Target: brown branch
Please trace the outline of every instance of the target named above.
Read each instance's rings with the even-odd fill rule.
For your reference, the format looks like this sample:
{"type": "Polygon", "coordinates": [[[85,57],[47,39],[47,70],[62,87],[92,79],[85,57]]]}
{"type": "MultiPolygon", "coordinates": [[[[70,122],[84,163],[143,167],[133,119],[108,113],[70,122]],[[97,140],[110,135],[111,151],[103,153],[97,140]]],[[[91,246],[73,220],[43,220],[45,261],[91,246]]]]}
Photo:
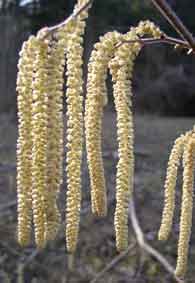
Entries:
{"type": "Polygon", "coordinates": [[[184,283],[184,281],[179,278],[175,275],[175,271],[174,269],[169,263],[163,255],[162,255],[145,241],[143,232],[142,231],[141,227],[137,218],[133,198],[130,202],[129,209],[129,217],[131,221],[133,229],[135,233],[137,240],[138,245],[146,252],[156,259],[174,278],[178,283],[184,283]]]}
{"type": "Polygon", "coordinates": [[[172,37],[165,35],[162,36],[162,37],[158,39],[152,38],[140,38],[133,40],[124,40],[120,42],[120,43],[116,45],[116,48],[119,48],[122,44],[127,43],[132,44],[137,42],[141,44],[142,46],[156,44],[160,44],[162,43],[172,45],[177,45],[182,48],[190,50],[189,51],[189,53],[195,53],[195,50],[192,50],[187,41],[183,41],[183,40],[172,37]]]}
{"type": "Polygon", "coordinates": [[[136,244],[134,243],[132,244],[130,244],[127,249],[114,258],[110,263],[106,265],[104,269],[98,273],[96,275],[90,282],[91,283],[95,283],[99,281],[99,279],[103,277],[106,272],[107,272],[115,266],[116,266],[116,264],[120,261],[134,248],[136,244]]]}
{"type": "Polygon", "coordinates": [[[44,39],[51,35],[52,35],[61,28],[68,24],[71,21],[76,19],[82,12],[86,10],[92,5],[94,0],[89,0],[88,2],[83,5],[77,10],[76,10],[66,19],[58,24],[51,27],[46,27],[40,30],[39,33],[43,30],[44,31],[42,39],[44,39]]]}
{"type": "Polygon", "coordinates": [[[186,27],[181,20],[172,9],[165,0],[152,0],[152,2],[154,5],[163,16],[171,25],[175,30],[181,37],[184,41],[187,41],[190,47],[194,50],[195,50],[195,40],[193,36],[186,27]]]}

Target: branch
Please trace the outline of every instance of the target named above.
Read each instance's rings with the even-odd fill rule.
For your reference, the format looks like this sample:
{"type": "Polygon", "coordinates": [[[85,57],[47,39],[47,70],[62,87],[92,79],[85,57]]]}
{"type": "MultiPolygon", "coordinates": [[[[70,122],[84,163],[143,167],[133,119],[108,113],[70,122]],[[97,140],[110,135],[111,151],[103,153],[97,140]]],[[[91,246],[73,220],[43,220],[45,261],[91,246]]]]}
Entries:
{"type": "Polygon", "coordinates": [[[82,12],[86,10],[93,4],[93,0],[89,0],[88,2],[83,5],[77,10],[76,10],[66,19],[60,23],[51,27],[47,27],[40,30],[39,32],[44,31],[43,34],[44,35],[40,38],[44,39],[51,35],[52,35],[61,28],[68,24],[71,21],[76,19],[82,12]]]}
{"type": "Polygon", "coordinates": [[[173,267],[169,264],[165,257],[147,243],[144,238],[144,234],[143,233],[136,215],[136,213],[133,198],[130,202],[129,209],[129,215],[137,240],[138,245],[145,251],[157,260],[174,278],[178,283],[184,283],[184,281],[179,278],[175,275],[175,271],[173,267]]]}
{"type": "Polygon", "coordinates": [[[131,244],[130,244],[127,249],[114,258],[110,263],[106,265],[104,269],[95,275],[94,279],[92,279],[90,283],[94,283],[98,282],[99,279],[103,277],[105,273],[109,271],[111,269],[120,261],[134,248],[136,244],[135,243],[131,244]]]}
{"type": "Polygon", "coordinates": [[[119,48],[122,44],[127,43],[132,44],[137,42],[141,44],[142,46],[155,44],[159,44],[163,43],[171,45],[177,45],[182,48],[190,50],[188,52],[188,54],[193,53],[195,53],[195,48],[193,51],[190,47],[187,41],[183,41],[183,40],[172,37],[165,35],[162,36],[162,37],[158,39],[152,38],[141,38],[133,40],[124,40],[120,42],[120,43],[116,45],[116,48],[119,48]]]}
{"type": "Polygon", "coordinates": [[[167,0],[152,0],[152,2],[154,5],[159,11],[163,16],[171,25],[175,30],[181,37],[184,41],[188,42],[188,43],[192,50],[195,50],[195,39],[180,19],[168,4],[166,1],[167,0]]]}

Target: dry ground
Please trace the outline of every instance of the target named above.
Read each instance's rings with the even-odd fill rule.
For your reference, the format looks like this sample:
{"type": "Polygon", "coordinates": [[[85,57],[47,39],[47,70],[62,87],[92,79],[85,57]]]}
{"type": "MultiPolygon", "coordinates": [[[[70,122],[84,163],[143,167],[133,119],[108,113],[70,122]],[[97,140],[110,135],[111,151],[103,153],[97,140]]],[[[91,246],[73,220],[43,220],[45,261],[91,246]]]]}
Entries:
{"type": "MultiPolygon", "coordinates": [[[[114,242],[113,217],[115,201],[113,199],[115,192],[115,179],[117,156],[117,150],[115,124],[115,114],[107,109],[104,122],[103,147],[106,177],[109,197],[108,217],[101,219],[94,218],[89,210],[89,182],[86,161],[83,166],[83,209],[79,244],[72,269],[70,267],[70,260],[65,251],[63,226],[56,241],[49,244],[45,250],[37,251],[33,245],[26,249],[21,249],[16,242],[16,208],[15,201],[16,197],[15,166],[16,125],[10,116],[0,116],[0,190],[1,194],[0,203],[0,282],[36,282],[40,283],[45,282],[79,282],[87,283],[117,255],[114,242]]],[[[173,232],[170,239],[167,243],[159,243],[156,236],[159,227],[163,201],[163,184],[168,154],[175,138],[193,126],[193,119],[181,118],[161,118],[154,116],[135,116],[136,130],[136,145],[135,149],[136,157],[135,188],[136,210],[147,240],[163,254],[174,266],[176,258],[176,247],[178,235],[178,212],[175,221],[173,232]]],[[[135,246],[123,260],[119,263],[100,280],[101,283],[135,282],[140,283],[174,282],[164,269],[154,260],[135,246]]],[[[194,282],[195,270],[194,264],[195,260],[195,229],[193,229],[190,250],[188,276],[188,282],[194,282]]],[[[62,188],[59,204],[63,205],[66,188],[62,188]]],[[[130,243],[136,241],[131,226],[129,239],[130,243]]],[[[178,208],[180,203],[181,180],[179,180],[178,188],[178,208]]],[[[64,212],[64,205],[62,211],[64,212]]]]}

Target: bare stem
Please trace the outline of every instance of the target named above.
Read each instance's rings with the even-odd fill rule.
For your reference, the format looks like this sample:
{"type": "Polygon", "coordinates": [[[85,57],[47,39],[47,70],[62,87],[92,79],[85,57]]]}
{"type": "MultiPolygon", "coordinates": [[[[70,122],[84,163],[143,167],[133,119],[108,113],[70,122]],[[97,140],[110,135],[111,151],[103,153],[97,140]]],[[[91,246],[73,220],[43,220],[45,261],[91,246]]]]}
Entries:
{"type": "Polygon", "coordinates": [[[161,254],[151,246],[145,241],[143,232],[139,223],[136,213],[133,199],[131,199],[129,207],[129,217],[131,221],[133,229],[135,233],[137,240],[138,245],[146,252],[153,257],[166,269],[168,273],[172,275],[176,281],[176,282],[180,283],[184,283],[184,281],[176,276],[175,273],[174,269],[162,254],[161,254]]]}
{"type": "Polygon", "coordinates": [[[152,0],[152,2],[154,5],[163,16],[171,25],[184,41],[188,42],[188,43],[191,48],[191,49],[195,50],[195,40],[193,36],[186,27],[181,20],[172,9],[168,4],[166,0],[152,0]]]}
{"type": "Polygon", "coordinates": [[[116,48],[119,48],[122,44],[127,43],[132,44],[137,42],[141,44],[142,46],[156,44],[160,44],[162,43],[172,45],[177,45],[182,48],[190,50],[194,53],[195,53],[195,49],[192,50],[187,41],[183,41],[183,40],[172,37],[171,37],[164,35],[162,37],[158,39],[152,38],[140,38],[133,40],[127,40],[121,41],[118,45],[117,43],[116,48]]]}
{"type": "Polygon", "coordinates": [[[44,30],[44,34],[42,38],[43,39],[47,38],[47,37],[52,35],[61,28],[68,24],[71,21],[76,19],[82,12],[86,10],[92,5],[93,1],[94,0],[89,0],[88,2],[83,5],[77,10],[76,10],[66,19],[58,24],[51,27],[47,27],[40,30],[44,30]]]}
{"type": "Polygon", "coordinates": [[[126,256],[127,256],[129,252],[133,249],[134,249],[134,248],[136,244],[134,243],[132,244],[130,244],[127,249],[118,255],[109,263],[105,266],[105,268],[98,273],[96,275],[90,282],[91,283],[102,282],[100,281],[99,281],[105,274],[107,272],[116,266],[119,262],[120,261],[126,256]]]}

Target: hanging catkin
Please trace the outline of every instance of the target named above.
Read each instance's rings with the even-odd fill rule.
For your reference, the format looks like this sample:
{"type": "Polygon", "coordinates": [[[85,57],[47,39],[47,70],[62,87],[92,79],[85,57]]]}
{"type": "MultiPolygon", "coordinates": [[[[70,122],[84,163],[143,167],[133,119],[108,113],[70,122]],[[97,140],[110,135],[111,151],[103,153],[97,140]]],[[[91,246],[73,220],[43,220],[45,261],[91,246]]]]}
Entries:
{"type": "MultiPolygon", "coordinates": [[[[118,250],[121,251],[126,249],[128,244],[128,207],[130,198],[133,191],[134,163],[134,130],[132,110],[131,111],[132,104],[131,100],[132,92],[132,79],[135,60],[141,50],[141,46],[139,43],[129,44],[124,43],[116,49],[114,57],[109,64],[112,76],[114,93],[115,105],[117,116],[117,128],[118,150],[119,161],[117,165],[116,188],[116,202],[115,219],[116,245],[118,250]]],[[[137,40],[138,36],[142,36],[148,34],[155,38],[159,38],[162,34],[158,27],[156,27],[152,22],[147,21],[145,22],[140,22],[137,28],[131,28],[127,34],[123,36],[122,40],[128,41],[131,40],[137,40]]]]}
{"type": "Polygon", "coordinates": [[[48,86],[48,78],[47,74],[48,60],[48,42],[37,38],[37,42],[35,64],[36,68],[35,73],[35,77],[33,83],[33,99],[32,114],[33,118],[32,125],[32,135],[33,139],[32,158],[32,189],[33,211],[33,220],[35,232],[35,240],[37,247],[44,247],[46,242],[45,235],[47,219],[46,216],[46,210],[47,186],[47,139],[48,105],[48,95],[49,91],[48,86]]]}
{"type": "Polygon", "coordinates": [[[34,73],[34,69],[35,55],[37,46],[35,37],[31,36],[27,41],[23,43],[22,49],[20,52],[20,57],[18,65],[17,87],[18,117],[18,130],[17,153],[17,184],[18,214],[18,242],[22,245],[29,245],[31,237],[32,213],[32,155],[31,157],[32,149],[32,84],[34,73]]]}
{"type": "Polygon", "coordinates": [[[130,80],[133,68],[132,67],[132,61],[135,56],[123,45],[123,48],[120,48],[120,51],[111,63],[111,70],[113,78],[114,86],[114,93],[115,105],[117,112],[117,126],[118,130],[117,132],[119,147],[118,152],[119,160],[117,166],[116,198],[117,200],[115,215],[116,246],[119,251],[123,250],[127,247],[128,241],[128,205],[131,194],[133,190],[134,159],[133,146],[134,139],[133,135],[133,117],[131,109],[131,103],[130,96],[132,95],[131,88],[131,80],[130,80]],[[130,60],[130,52],[132,57],[128,64],[126,62],[127,55],[130,60]],[[121,66],[122,67],[117,68],[116,65],[118,61],[121,66]],[[115,72],[118,68],[117,75],[115,72]],[[118,60],[120,58],[119,62],[118,60]]]}
{"type": "MultiPolygon", "coordinates": [[[[67,109],[67,152],[66,159],[67,185],[66,208],[66,241],[67,249],[70,253],[75,251],[78,239],[80,216],[81,188],[81,166],[83,143],[83,96],[82,98],[83,90],[83,73],[82,68],[83,62],[82,58],[83,54],[83,36],[85,28],[85,20],[89,14],[85,11],[79,15],[74,29],[73,30],[72,34],[69,34],[67,45],[66,57],[67,59],[67,69],[66,73],[67,77],[67,89],[66,93],[67,109]]],[[[77,9],[88,1],[78,1],[78,4],[75,9],[77,9]]]]}
{"type": "Polygon", "coordinates": [[[182,136],[177,139],[176,140],[171,152],[169,159],[165,184],[165,204],[162,217],[161,225],[158,236],[159,240],[167,240],[171,230],[173,219],[175,207],[175,191],[177,176],[178,167],[182,156],[185,140],[185,136],[182,135],[182,136]]]}
{"type": "Polygon", "coordinates": [[[178,250],[177,263],[175,273],[176,276],[183,279],[185,275],[187,267],[188,256],[190,235],[191,235],[192,221],[193,196],[194,178],[195,156],[195,137],[194,130],[188,132],[176,140],[173,148],[171,152],[168,164],[167,174],[165,184],[165,203],[162,218],[161,226],[159,232],[159,240],[165,240],[168,238],[171,228],[173,220],[175,203],[175,188],[177,176],[177,170],[179,163],[179,159],[183,156],[183,178],[182,201],[181,209],[180,226],[179,233],[178,250]]]}
{"type": "Polygon", "coordinates": [[[91,192],[92,212],[100,216],[105,216],[107,212],[107,203],[106,190],[103,165],[101,143],[101,135],[102,123],[103,109],[107,95],[105,82],[107,77],[108,63],[114,54],[115,46],[120,40],[121,35],[116,32],[111,32],[113,33],[108,33],[103,37],[100,38],[100,42],[95,44],[94,49],[91,55],[88,67],[87,94],[85,113],[85,128],[86,140],[87,158],[89,170],[90,178],[91,192]]]}
{"type": "Polygon", "coordinates": [[[183,278],[186,272],[188,259],[189,243],[191,233],[192,225],[192,218],[193,200],[194,176],[195,154],[195,135],[193,134],[184,149],[183,164],[184,169],[183,174],[183,179],[182,202],[181,212],[180,225],[180,229],[178,245],[178,254],[176,270],[175,272],[176,276],[183,278]]]}
{"type": "Polygon", "coordinates": [[[47,148],[47,197],[45,201],[46,217],[46,239],[50,240],[54,239],[57,233],[60,222],[60,214],[58,210],[56,202],[62,180],[63,136],[63,86],[64,80],[63,75],[64,71],[65,57],[64,52],[65,48],[60,41],[53,40],[49,46],[48,63],[47,74],[48,72],[48,128],[47,133],[48,137],[47,148]]]}

